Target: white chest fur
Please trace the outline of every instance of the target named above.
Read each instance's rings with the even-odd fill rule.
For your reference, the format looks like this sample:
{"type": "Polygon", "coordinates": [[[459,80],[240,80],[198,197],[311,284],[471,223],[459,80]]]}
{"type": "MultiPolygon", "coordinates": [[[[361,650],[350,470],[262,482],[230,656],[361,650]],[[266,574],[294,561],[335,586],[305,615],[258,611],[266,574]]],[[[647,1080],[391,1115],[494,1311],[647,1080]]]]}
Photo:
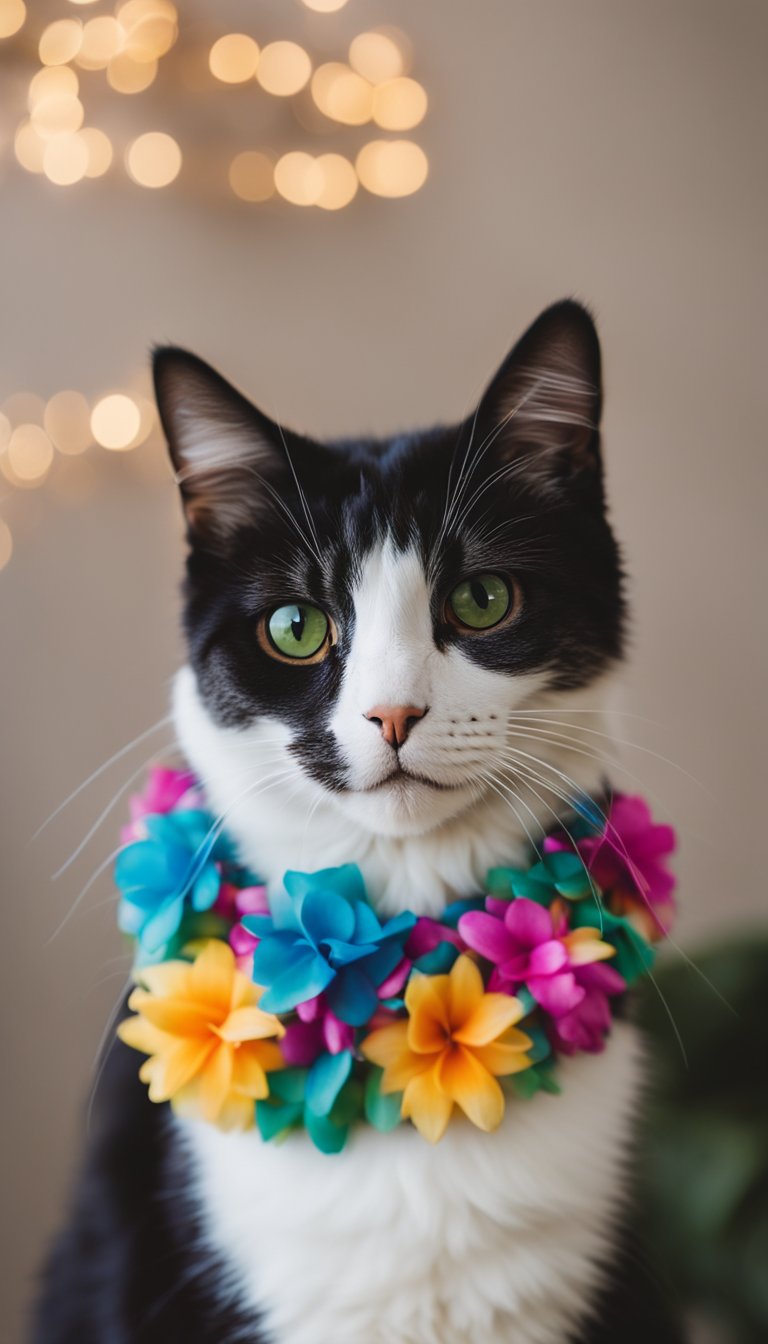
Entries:
{"type": "Polygon", "coordinates": [[[640,1052],[633,1028],[618,1024],[604,1054],[561,1061],[562,1095],[510,1103],[501,1130],[487,1136],[456,1119],[434,1149],[407,1125],[386,1136],[360,1127],[341,1156],[329,1157],[316,1152],[304,1135],[292,1136],[281,1145],[264,1144],[256,1133],[227,1135],[203,1124],[176,1121],[191,1153],[207,1241],[236,1272],[241,1299],[261,1312],[264,1327],[276,1344],[560,1344],[587,1309],[622,1183],[625,1148],[640,1079],[640,1052]]]}

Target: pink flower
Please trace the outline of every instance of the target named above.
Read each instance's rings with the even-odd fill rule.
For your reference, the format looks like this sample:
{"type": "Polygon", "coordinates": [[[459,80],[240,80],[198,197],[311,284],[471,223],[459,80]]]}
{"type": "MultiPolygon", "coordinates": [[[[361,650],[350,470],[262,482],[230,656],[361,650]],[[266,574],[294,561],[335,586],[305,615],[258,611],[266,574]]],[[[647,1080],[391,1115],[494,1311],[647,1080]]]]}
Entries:
{"type": "Polygon", "coordinates": [[[335,1055],[354,1048],[354,1028],[338,1019],[328,1007],[322,994],[299,1005],[297,1009],[298,1020],[287,1026],[281,1041],[281,1050],[287,1065],[297,1067],[308,1067],[324,1052],[335,1055]]]}
{"type": "MultiPolygon", "coordinates": [[[[269,906],[266,887],[260,884],[251,887],[241,888],[227,887],[227,893],[231,902],[226,912],[235,917],[241,917],[248,914],[269,914],[269,906]]],[[[251,976],[253,951],[261,940],[238,923],[231,928],[229,935],[229,943],[235,953],[238,969],[251,976]]]]}
{"type": "MultiPolygon", "coordinates": [[[[674,912],[673,890],[677,881],[661,860],[676,849],[676,834],[671,826],[654,823],[647,803],[640,797],[617,795],[610,804],[606,824],[599,834],[577,841],[577,849],[598,885],[609,898],[614,913],[625,914],[633,918],[646,938],[657,940],[669,931],[674,912]]],[[[572,847],[560,838],[550,837],[544,846],[548,849],[572,847]]]]}
{"type": "MultiPolygon", "coordinates": [[[[494,967],[488,986],[489,990],[512,993],[523,983],[541,1007],[553,1017],[560,1018],[574,1011],[585,999],[587,988],[582,982],[581,972],[585,967],[614,955],[614,949],[600,938],[598,929],[582,928],[569,933],[564,931],[564,918],[559,906],[551,911],[531,900],[521,897],[505,904],[503,916],[481,911],[467,913],[459,920],[459,931],[468,946],[492,963],[494,967]]],[[[493,901],[494,909],[501,903],[493,901]]]]}
{"type": "Polygon", "coordinates": [[[122,843],[128,844],[147,836],[142,824],[144,816],[169,813],[183,801],[183,806],[200,806],[200,796],[195,788],[196,780],[192,773],[154,765],[149,771],[144,793],[131,796],[129,803],[131,823],[120,831],[122,843]]]}
{"type": "Polygon", "coordinates": [[[578,983],[585,992],[581,1002],[571,1011],[553,1019],[549,1025],[549,1035],[553,1048],[565,1054],[572,1054],[580,1050],[595,1053],[603,1050],[605,1038],[611,1028],[612,1018],[608,997],[621,993],[626,989],[626,984],[621,975],[613,968],[601,963],[593,963],[578,967],[574,973],[578,983]]]}

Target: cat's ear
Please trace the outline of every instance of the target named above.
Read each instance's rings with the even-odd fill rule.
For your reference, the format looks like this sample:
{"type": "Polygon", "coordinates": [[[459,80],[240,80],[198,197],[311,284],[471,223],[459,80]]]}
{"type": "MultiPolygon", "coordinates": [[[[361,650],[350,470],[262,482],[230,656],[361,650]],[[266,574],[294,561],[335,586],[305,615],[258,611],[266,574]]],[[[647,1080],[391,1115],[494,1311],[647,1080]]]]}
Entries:
{"type": "Polygon", "coordinates": [[[195,355],[176,347],[160,347],[153,352],[153,374],[158,408],[191,536],[206,542],[223,543],[236,529],[254,523],[289,469],[284,437],[279,427],[254,406],[211,367],[195,355]]]}
{"type": "Polygon", "coordinates": [[[600,470],[599,426],[602,400],[600,346],[594,322],[584,307],[567,299],[545,310],[514,347],[484,393],[477,413],[474,437],[477,444],[484,443],[487,464],[519,464],[520,475],[549,488],[585,473],[599,480],[600,470]]]}

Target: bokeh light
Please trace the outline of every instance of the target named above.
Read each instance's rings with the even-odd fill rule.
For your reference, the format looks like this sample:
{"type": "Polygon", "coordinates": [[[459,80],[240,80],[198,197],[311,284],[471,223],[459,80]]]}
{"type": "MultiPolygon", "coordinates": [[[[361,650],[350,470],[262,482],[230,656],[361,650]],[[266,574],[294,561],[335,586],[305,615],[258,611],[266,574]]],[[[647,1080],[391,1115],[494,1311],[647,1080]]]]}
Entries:
{"type": "Polygon", "coordinates": [[[66,390],[53,395],[45,407],[43,422],[45,430],[55,447],[64,455],[78,455],[86,450],[93,441],[90,423],[90,407],[85,397],[78,391],[66,390]]]}
{"type": "Polygon", "coordinates": [[[275,185],[280,195],[293,204],[300,206],[310,206],[315,204],[322,192],[324,184],[323,172],[316,159],[306,152],[293,151],[286,154],[279,159],[274,170],[275,185]]]}
{"type": "Polygon", "coordinates": [[[111,165],[113,158],[113,149],[109,137],[100,128],[88,127],[82,129],[79,133],[79,138],[86,146],[88,161],[85,176],[89,178],[97,178],[106,173],[111,165]]]}
{"type": "Polygon", "coordinates": [[[45,402],[37,394],[24,390],[20,390],[7,397],[2,404],[2,410],[4,414],[12,424],[19,424],[26,421],[42,423],[45,402]]]}
{"type": "Polygon", "coordinates": [[[105,396],[96,403],[91,414],[90,423],[91,433],[98,444],[109,450],[120,451],[133,447],[141,426],[141,414],[138,406],[132,398],[124,394],[117,393],[105,396]]]}
{"type": "Polygon", "coordinates": [[[46,176],[52,183],[61,186],[67,186],[75,184],[85,176],[89,165],[89,152],[87,144],[79,133],[58,135],[46,144],[43,159],[43,169],[46,176]]]}
{"type": "Polygon", "coordinates": [[[256,74],[261,87],[267,92],[276,96],[290,96],[299,92],[309,81],[312,71],[312,64],[308,53],[299,45],[290,41],[278,41],[268,44],[262,51],[256,74]]]}
{"type": "Polygon", "coordinates": [[[46,143],[38,134],[31,122],[27,121],[19,126],[16,132],[14,142],[14,151],[19,164],[28,171],[34,173],[43,173],[43,160],[46,143]]]}
{"type": "Polygon", "coordinates": [[[117,9],[118,19],[125,33],[125,51],[135,62],[142,63],[156,61],[166,54],[174,44],[178,35],[178,15],[175,5],[169,0],[128,0],[117,9]]]}
{"type": "Polygon", "coordinates": [[[20,30],[26,20],[26,7],[22,0],[0,0],[0,39],[12,36],[20,30]]]}
{"type": "Polygon", "coordinates": [[[42,483],[49,471],[53,461],[54,454],[53,445],[42,427],[35,424],[22,424],[12,431],[6,454],[7,460],[12,473],[19,481],[27,483],[42,483]]]}
{"type": "Polygon", "coordinates": [[[48,25],[41,36],[38,49],[41,63],[46,66],[55,66],[65,64],[76,56],[81,46],[83,30],[83,25],[79,19],[61,19],[48,25]]]}
{"type": "Polygon", "coordinates": [[[267,201],[275,192],[273,161],[269,156],[259,151],[244,151],[236,156],[231,162],[229,172],[229,181],[233,191],[241,200],[252,202],[267,201]]]}
{"type": "Polygon", "coordinates": [[[355,71],[373,84],[377,84],[401,76],[404,72],[403,54],[396,41],[390,36],[384,33],[372,31],[362,33],[355,37],[349,47],[349,63],[355,71]]]}
{"type": "Polygon", "coordinates": [[[347,2],[347,0],[303,0],[305,7],[315,12],[324,14],[338,12],[347,2]]]}
{"type": "Polygon", "coordinates": [[[33,126],[38,134],[44,138],[52,138],[77,131],[82,124],[84,113],[83,105],[77,96],[66,94],[55,94],[43,98],[34,104],[30,117],[33,126]]]}
{"type": "Polygon", "coordinates": [[[77,96],[79,89],[79,82],[77,74],[70,68],[66,66],[59,67],[47,67],[39,70],[30,83],[28,93],[28,105],[30,109],[45,98],[51,96],[77,96]]]}
{"type": "Polygon", "coordinates": [[[246,82],[252,79],[256,73],[259,60],[259,46],[252,37],[239,33],[230,33],[218,39],[213,45],[209,54],[209,67],[214,77],[223,82],[234,84],[246,82]]]}
{"type": "Polygon", "coordinates": [[[420,83],[408,77],[398,77],[382,84],[375,88],[373,96],[373,119],[383,129],[400,131],[413,128],[421,122],[426,114],[428,102],[426,92],[420,83]]]}
{"type": "Polygon", "coordinates": [[[125,31],[115,16],[103,15],[88,20],[84,25],[80,47],[75,58],[78,65],[87,70],[105,69],[111,59],[121,51],[125,42],[125,31]]]}
{"type": "Polygon", "coordinates": [[[13,552],[13,541],[12,534],[10,529],[4,520],[0,519],[0,570],[4,569],[11,559],[13,552]]]}
{"type": "Polygon", "coordinates": [[[151,85],[156,77],[158,69],[158,60],[139,61],[123,50],[109,61],[106,72],[107,81],[112,89],[123,94],[134,94],[142,92],[151,85]]]}
{"type": "Polygon", "coordinates": [[[320,155],[316,162],[322,173],[322,186],[314,204],[325,210],[338,210],[349,204],[356,194],[358,187],[358,179],[354,167],[344,156],[334,153],[320,155]]]}
{"type": "Polygon", "coordinates": [[[325,116],[347,125],[363,125],[371,119],[373,107],[373,88],[369,82],[343,63],[331,62],[323,65],[316,70],[311,85],[312,96],[317,107],[325,116]]]}
{"type": "Polygon", "coordinates": [[[390,141],[378,140],[364,145],[356,158],[356,170],[361,183],[370,193],[384,197],[402,197],[418,191],[425,181],[428,173],[428,163],[426,155],[420,146],[411,141],[403,140],[390,141]]]}
{"type": "Polygon", "coordinates": [[[174,138],[163,132],[149,132],[140,136],[129,146],[126,156],[126,166],[131,177],[139,185],[149,188],[160,188],[166,186],[178,176],[182,162],[181,150],[174,138]]]}
{"type": "Polygon", "coordinates": [[[8,417],[0,411],[0,454],[2,454],[7,448],[12,430],[11,423],[8,417]]]}

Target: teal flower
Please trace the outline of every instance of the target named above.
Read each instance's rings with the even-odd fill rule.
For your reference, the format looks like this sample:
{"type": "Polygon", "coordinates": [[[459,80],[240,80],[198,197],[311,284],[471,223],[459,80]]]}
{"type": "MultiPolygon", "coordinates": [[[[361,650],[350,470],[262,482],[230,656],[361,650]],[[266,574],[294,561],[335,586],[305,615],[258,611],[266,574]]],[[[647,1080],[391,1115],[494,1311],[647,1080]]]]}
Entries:
{"type": "Polygon", "coordinates": [[[571,901],[580,901],[594,893],[595,885],[582,858],[572,851],[545,852],[540,861],[527,870],[515,868],[495,868],[488,871],[487,885],[491,898],[497,901],[508,901],[516,897],[523,897],[534,901],[541,905],[548,906],[559,896],[571,901]]]}

